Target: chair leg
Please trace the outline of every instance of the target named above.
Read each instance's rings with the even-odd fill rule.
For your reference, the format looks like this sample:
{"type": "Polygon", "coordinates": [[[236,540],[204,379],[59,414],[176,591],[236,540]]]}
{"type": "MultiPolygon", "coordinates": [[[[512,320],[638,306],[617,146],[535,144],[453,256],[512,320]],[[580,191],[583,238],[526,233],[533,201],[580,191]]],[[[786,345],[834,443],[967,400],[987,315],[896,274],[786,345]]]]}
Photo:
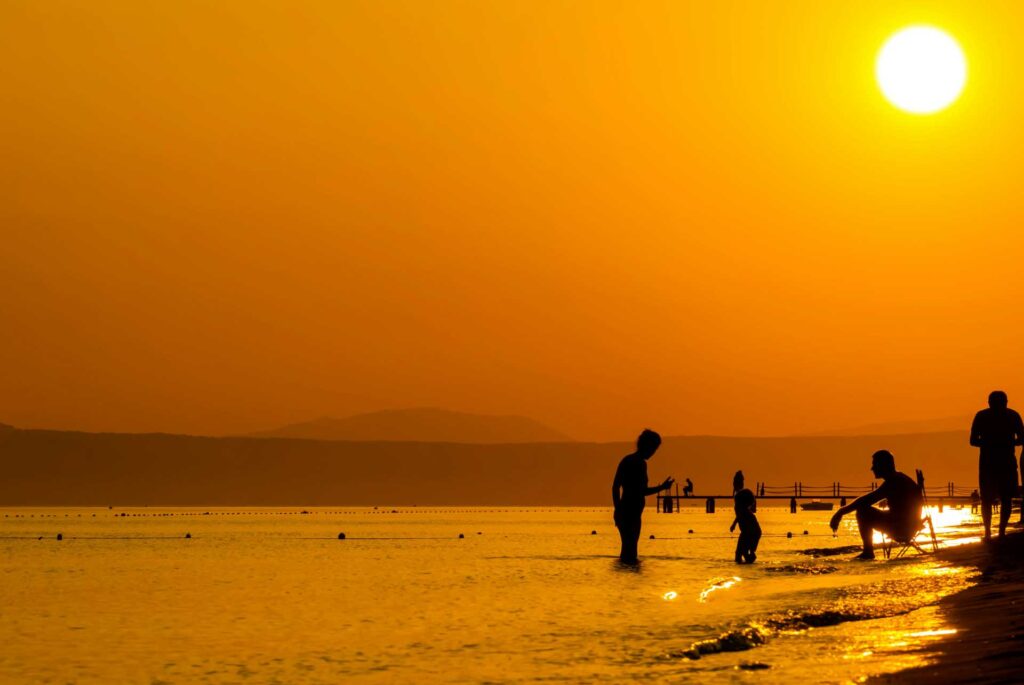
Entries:
{"type": "Polygon", "coordinates": [[[937,553],[939,547],[938,542],[936,537],[932,520],[930,516],[926,518],[927,520],[931,538],[933,550],[933,553],[937,553]]]}

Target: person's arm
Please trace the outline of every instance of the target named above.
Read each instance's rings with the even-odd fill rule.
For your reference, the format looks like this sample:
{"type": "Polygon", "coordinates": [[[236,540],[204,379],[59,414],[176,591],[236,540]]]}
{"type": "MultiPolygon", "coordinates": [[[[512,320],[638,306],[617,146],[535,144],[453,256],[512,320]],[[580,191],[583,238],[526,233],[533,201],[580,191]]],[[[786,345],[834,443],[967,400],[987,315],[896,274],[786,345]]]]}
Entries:
{"type": "Polygon", "coordinates": [[[738,523],[738,517],[735,517],[729,529],[730,533],[734,532],[735,529],[738,523]]]}
{"type": "Polygon", "coordinates": [[[883,485],[851,502],[846,506],[839,509],[833,516],[830,522],[830,526],[835,531],[838,527],[839,523],[844,516],[862,507],[870,506],[886,498],[885,485],[883,482],[883,485]]]}
{"type": "Polygon", "coordinates": [[[982,443],[982,437],[980,433],[979,419],[979,415],[976,415],[972,423],[970,437],[970,445],[974,447],[981,447],[982,443]]]}
{"type": "Polygon", "coordinates": [[[613,480],[612,489],[612,495],[613,505],[616,510],[618,510],[621,499],[620,489],[621,490],[621,465],[617,469],[613,480]]]}
{"type": "Polygon", "coordinates": [[[1019,414],[1016,414],[1015,439],[1015,445],[1024,445],[1024,422],[1019,414]]]}
{"type": "Polygon", "coordinates": [[[666,490],[670,489],[675,480],[671,477],[668,477],[663,483],[657,486],[649,487],[645,491],[645,495],[649,495],[657,493],[666,490]]]}

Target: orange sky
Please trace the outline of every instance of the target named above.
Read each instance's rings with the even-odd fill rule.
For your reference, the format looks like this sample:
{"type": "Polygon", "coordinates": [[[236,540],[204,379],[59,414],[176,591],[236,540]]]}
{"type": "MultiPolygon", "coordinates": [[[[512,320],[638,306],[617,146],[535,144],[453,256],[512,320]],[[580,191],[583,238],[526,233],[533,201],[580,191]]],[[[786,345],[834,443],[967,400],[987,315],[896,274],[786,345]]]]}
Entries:
{"type": "Polygon", "coordinates": [[[667,433],[780,434],[881,421],[968,414],[998,385],[1024,403],[1023,239],[1019,181],[1024,135],[1024,41],[1019,40],[1024,11],[1014,2],[789,2],[785,3],[459,2],[45,2],[10,0],[0,5],[0,315],[0,421],[26,426],[128,431],[244,432],[323,415],[419,405],[533,416],[580,438],[619,439],[648,424],[667,433]],[[957,36],[969,59],[968,87],[955,107],[929,118],[902,114],[883,101],[873,81],[873,57],[888,33],[915,21],[937,24],[957,36]]]}

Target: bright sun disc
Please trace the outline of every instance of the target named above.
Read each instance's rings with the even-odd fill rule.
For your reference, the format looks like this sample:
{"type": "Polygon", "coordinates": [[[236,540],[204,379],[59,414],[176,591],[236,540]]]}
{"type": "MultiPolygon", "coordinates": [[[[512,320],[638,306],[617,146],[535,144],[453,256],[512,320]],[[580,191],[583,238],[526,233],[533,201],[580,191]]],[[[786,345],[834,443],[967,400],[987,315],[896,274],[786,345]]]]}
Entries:
{"type": "Polygon", "coordinates": [[[942,110],[954,102],[962,91],[966,82],[967,69],[965,56],[954,38],[940,29],[926,26],[915,26],[900,31],[889,38],[880,50],[876,62],[876,79],[886,99],[901,110],[917,114],[929,114],[942,110]]]}

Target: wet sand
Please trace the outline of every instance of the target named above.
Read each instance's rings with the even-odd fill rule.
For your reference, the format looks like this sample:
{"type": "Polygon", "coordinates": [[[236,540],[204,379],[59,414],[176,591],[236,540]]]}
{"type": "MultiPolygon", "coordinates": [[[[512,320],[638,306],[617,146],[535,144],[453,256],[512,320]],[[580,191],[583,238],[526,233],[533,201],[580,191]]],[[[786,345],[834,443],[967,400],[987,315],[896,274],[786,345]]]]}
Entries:
{"type": "Polygon", "coordinates": [[[976,544],[940,551],[941,557],[960,564],[974,566],[981,572],[979,584],[946,598],[939,605],[950,623],[958,632],[929,649],[939,651],[938,658],[929,665],[879,677],[870,681],[877,683],[1024,683],[1024,533],[1013,532],[1003,541],[988,545],[976,544]]]}

